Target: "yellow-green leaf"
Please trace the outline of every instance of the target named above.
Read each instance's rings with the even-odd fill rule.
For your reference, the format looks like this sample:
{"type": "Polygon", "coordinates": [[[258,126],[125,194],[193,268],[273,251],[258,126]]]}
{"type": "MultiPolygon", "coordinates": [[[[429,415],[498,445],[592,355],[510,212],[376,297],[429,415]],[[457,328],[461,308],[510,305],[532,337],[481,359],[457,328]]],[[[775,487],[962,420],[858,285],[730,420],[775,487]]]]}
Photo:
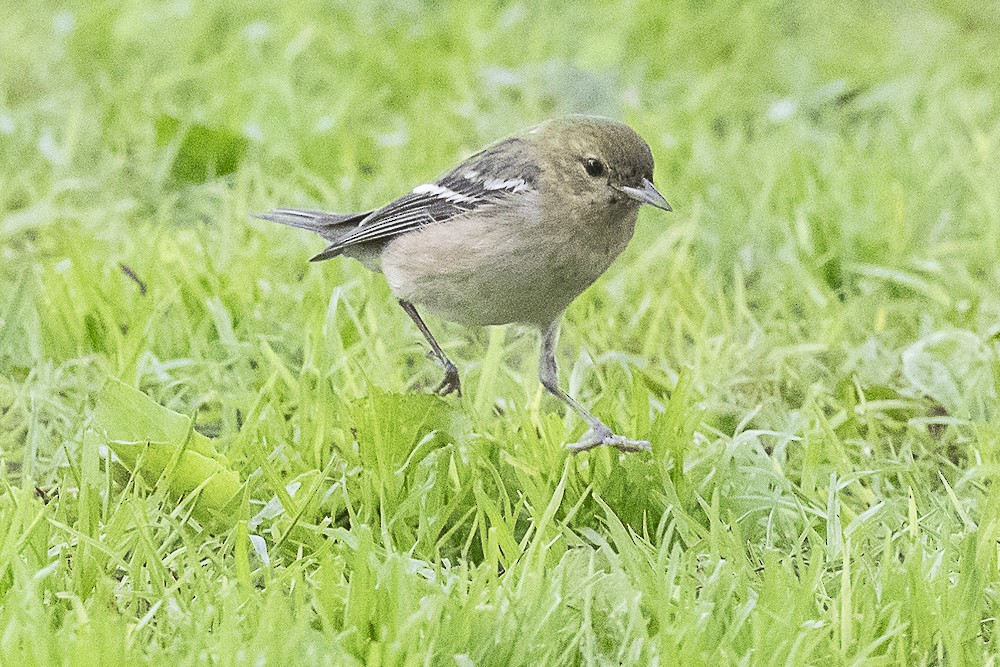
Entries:
{"type": "Polygon", "coordinates": [[[143,393],[115,379],[109,379],[98,397],[95,425],[109,446],[128,469],[140,473],[149,484],[165,484],[172,495],[182,498],[198,489],[199,495],[194,506],[195,517],[214,526],[230,528],[237,518],[233,513],[224,511],[240,492],[242,484],[238,473],[231,469],[226,458],[216,450],[212,440],[194,430],[191,419],[158,404],[143,393]]]}

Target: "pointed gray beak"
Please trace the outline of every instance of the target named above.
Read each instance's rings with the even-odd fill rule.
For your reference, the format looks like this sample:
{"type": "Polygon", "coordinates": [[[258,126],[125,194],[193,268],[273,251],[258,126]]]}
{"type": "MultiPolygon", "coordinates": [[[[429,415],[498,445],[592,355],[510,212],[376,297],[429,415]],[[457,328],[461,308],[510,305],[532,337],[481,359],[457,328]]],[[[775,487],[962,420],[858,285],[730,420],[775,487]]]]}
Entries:
{"type": "Polygon", "coordinates": [[[617,188],[629,197],[643,204],[648,204],[666,211],[672,211],[671,206],[648,179],[643,178],[642,187],[638,188],[623,186],[617,188]]]}

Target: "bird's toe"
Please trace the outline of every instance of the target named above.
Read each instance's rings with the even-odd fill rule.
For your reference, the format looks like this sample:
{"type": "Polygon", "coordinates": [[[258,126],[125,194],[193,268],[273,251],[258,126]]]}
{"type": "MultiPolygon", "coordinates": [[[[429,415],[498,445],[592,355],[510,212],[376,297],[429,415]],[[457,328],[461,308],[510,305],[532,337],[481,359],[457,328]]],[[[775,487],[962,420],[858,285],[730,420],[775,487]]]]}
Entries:
{"type": "Polygon", "coordinates": [[[587,433],[580,441],[566,446],[574,455],[600,446],[610,446],[627,453],[651,451],[651,443],[647,441],[631,439],[614,433],[607,427],[602,424],[598,424],[587,433]]]}

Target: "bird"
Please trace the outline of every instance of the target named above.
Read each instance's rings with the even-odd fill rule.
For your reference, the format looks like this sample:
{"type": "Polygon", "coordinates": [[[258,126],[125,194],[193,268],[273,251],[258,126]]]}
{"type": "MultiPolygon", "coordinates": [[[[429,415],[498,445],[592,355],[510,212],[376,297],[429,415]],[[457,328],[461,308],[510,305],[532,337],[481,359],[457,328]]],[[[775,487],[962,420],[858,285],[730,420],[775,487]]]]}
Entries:
{"type": "Polygon", "coordinates": [[[549,119],[480,150],[434,181],[424,183],[379,209],[346,214],[278,207],[256,217],[315,232],[330,244],[310,260],[316,262],[343,256],[356,259],[371,270],[382,273],[398,303],[421,332],[444,371],[444,378],[436,390],[441,395],[462,391],[458,369],[441,348],[417,308],[464,325],[481,326],[520,323],[540,331],[539,379],[542,386],[577,414],[590,428],[580,441],[566,445],[573,454],[608,445],[623,452],[651,451],[650,442],[618,435],[560,387],[555,355],[561,315],[570,303],[606,271],[632,238],[640,208],[645,204],[668,212],[673,209],[653,184],[654,159],[648,143],[628,125],[604,117],[576,115],[549,119]]]}

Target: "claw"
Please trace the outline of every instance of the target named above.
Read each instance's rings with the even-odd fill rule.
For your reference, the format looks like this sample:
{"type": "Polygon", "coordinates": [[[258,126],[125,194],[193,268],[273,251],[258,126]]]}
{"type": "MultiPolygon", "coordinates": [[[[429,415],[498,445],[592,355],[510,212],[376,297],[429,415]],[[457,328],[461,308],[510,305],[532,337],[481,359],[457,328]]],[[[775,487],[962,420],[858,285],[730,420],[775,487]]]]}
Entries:
{"type": "Polygon", "coordinates": [[[578,442],[566,445],[572,454],[577,454],[601,446],[611,446],[625,453],[651,451],[651,443],[643,440],[634,440],[615,434],[607,427],[601,423],[594,427],[578,442]]]}
{"type": "Polygon", "coordinates": [[[439,395],[447,395],[456,391],[460,398],[462,394],[461,391],[460,380],[457,368],[453,363],[449,362],[445,366],[445,377],[435,391],[439,395]]]}

